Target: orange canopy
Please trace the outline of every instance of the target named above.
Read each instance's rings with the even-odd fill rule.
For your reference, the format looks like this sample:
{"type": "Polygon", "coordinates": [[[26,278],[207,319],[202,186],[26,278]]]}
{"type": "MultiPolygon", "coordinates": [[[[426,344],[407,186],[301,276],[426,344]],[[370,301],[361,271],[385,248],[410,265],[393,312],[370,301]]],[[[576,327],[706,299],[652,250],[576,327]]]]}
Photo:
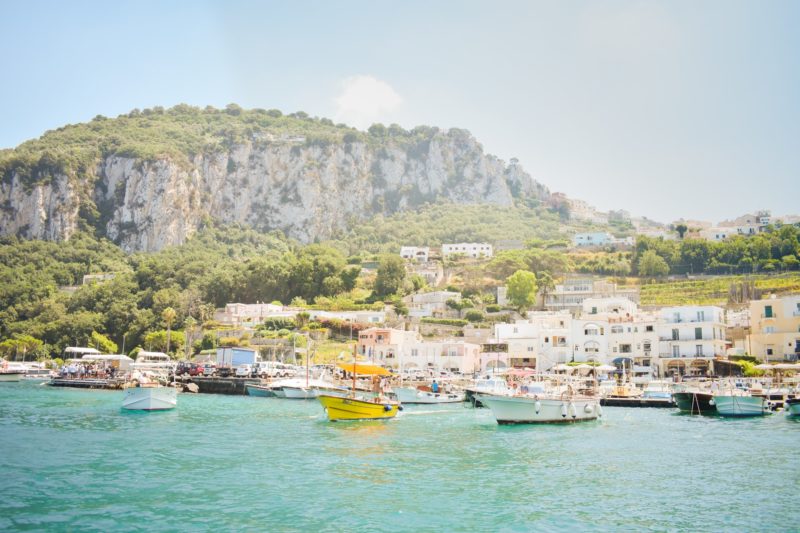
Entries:
{"type": "Polygon", "coordinates": [[[390,371],[383,367],[375,365],[360,363],[338,363],[336,366],[350,373],[354,373],[362,375],[391,375],[390,371]]]}

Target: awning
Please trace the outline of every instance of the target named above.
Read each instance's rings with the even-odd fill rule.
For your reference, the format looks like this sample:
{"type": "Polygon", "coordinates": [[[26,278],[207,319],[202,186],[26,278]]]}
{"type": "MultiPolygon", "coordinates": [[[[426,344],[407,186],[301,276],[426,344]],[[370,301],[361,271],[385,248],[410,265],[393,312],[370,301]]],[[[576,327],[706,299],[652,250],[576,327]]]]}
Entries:
{"type": "Polygon", "coordinates": [[[362,375],[390,375],[391,373],[388,369],[375,365],[356,363],[337,363],[337,367],[350,373],[354,373],[362,375]]]}

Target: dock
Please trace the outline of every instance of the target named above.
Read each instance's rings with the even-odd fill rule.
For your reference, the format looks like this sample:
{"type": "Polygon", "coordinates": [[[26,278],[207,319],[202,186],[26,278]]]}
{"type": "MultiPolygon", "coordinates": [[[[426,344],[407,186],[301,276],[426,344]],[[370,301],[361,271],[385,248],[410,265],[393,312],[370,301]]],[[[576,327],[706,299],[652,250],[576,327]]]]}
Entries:
{"type": "Polygon", "coordinates": [[[54,378],[49,381],[49,386],[91,389],[121,389],[125,383],[125,379],[119,378],[54,378]]]}
{"type": "Polygon", "coordinates": [[[197,385],[199,393],[237,395],[246,395],[246,385],[251,384],[259,385],[264,383],[260,378],[216,377],[199,377],[179,378],[176,380],[180,383],[193,383],[197,385]]]}
{"type": "Polygon", "coordinates": [[[661,408],[673,408],[677,406],[673,400],[652,398],[648,399],[638,398],[601,398],[600,403],[601,406],[617,407],[638,407],[661,408]]]}

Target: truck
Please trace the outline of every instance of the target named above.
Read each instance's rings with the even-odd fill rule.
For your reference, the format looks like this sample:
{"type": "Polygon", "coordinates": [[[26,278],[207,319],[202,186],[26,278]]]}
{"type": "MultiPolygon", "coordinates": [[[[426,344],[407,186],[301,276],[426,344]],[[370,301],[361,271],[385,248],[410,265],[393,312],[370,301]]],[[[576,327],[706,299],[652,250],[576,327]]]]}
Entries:
{"type": "Polygon", "coordinates": [[[219,347],[217,351],[216,361],[219,375],[232,375],[237,367],[244,364],[253,365],[258,361],[258,351],[250,348],[236,347],[219,347]]]}

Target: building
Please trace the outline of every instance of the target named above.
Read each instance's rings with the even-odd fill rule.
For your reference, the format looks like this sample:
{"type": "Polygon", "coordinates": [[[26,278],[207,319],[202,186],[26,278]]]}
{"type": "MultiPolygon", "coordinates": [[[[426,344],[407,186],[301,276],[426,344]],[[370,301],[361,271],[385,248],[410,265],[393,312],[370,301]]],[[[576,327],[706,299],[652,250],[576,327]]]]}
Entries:
{"type": "Polygon", "coordinates": [[[430,251],[429,247],[424,247],[405,246],[401,247],[400,254],[402,258],[411,261],[415,261],[425,263],[429,262],[430,251]]]}
{"type": "Polygon", "coordinates": [[[480,352],[480,345],[462,340],[424,341],[417,331],[407,331],[390,328],[371,328],[360,332],[357,349],[359,354],[377,364],[382,364],[397,369],[421,369],[446,370],[468,374],[475,372],[478,367],[480,352]]]}
{"type": "Polygon", "coordinates": [[[481,370],[500,369],[511,367],[520,368],[531,368],[543,373],[549,370],[556,364],[571,361],[572,355],[569,340],[572,317],[569,313],[531,312],[527,320],[519,320],[510,324],[495,324],[493,337],[483,344],[480,365],[481,370]]]}
{"type": "Polygon", "coordinates": [[[335,311],[313,310],[307,310],[310,319],[315,320],[320,320],[324,319],[331,320],[341,320],[347,322],[366,324],[383,324],[386,320],[386,311],[363,310],[357,311],[335,311]]]}
{"type": "Polygon", "coordinates": [[[739,234],[736,228],[715,226],[703,229],[699,231],[699,236],[707,241],[720,242],[728,239],[739,234]]]}
{"type": "Polygon", "coordinates": [[[293,318],[299,310],[285,309],[282,305],[263,303],[250,304],[236,303],[229,303],[222,309],[216,309],[214,316],[214,320],[226,325],[239,326],[245,325],[250,326],[258,325],[268,318],[293,318]]]}
{"type": "Polygon", "coordinates": [[[659,370],[661,375],[708,375],[714,372],[714,358],[724,358],[726,353],[725,323],[723,310],[715,306],[681,306],[660,309],[660,321],[657,325],[659,340],[659,370]]]}
{"type": "Polygon", "coordinates": [[[431,292],[418,293],[411,296],[411,301],[408,307],[410,317],[421,317],[432,316],[445,313],[448,309],[446,302],[449,300],[461,301],[461,293],[450,291],[433,291],[431,292]]]}
{"type": "Polygon", "coordinates": [[[396,359],[406,345],[416,343],[420,335],[414,331],[408,331],[391,328],[376,328],[363,329],[359,334],[357,352],[371,361],[376,362],[390,362],[396,359]]]}
{"type": "Polygon", "coordinates": [[[750,354],[763,361],[797,361],[800,354],[800,294],[781,298],[772,297],[764,300],[751,300],[750,305],[750,311],[751,331],[746,348],[750,354]]]}
{"type": "Polygon", "coordinates": [[[420,275],[430,287],[435,287],[442,283],[444,279],[444,271],[441,263],[437,261],[430,261],[428,262],[413,262],[407,263],[406,268],[407,272],[411,275],[420,275]]]}
{"type": "Polygon", "coordinates": [[[592,233],[579,233],[573,236],[572,242],[574,246],[579,247],[601,246],[610,245],[615,238],[608,232],[594,232],[592,233]]]}
{"type": "Polygon", "coordinates": [[[462,255],[466,257],[477,258],[489,258],[493,257],[493,250],[492,245],[485,243],[458,243],[454,244],[442,244],[442,255],[445,259],[457,255],[462,255]]]}
{"type": "Polygon", "coordinates": [[[624,297],[637,304],[640,300],[638,288],[618,287],[615,283],[604,280],[587,277],[572,277],[566,279],[564,283],[556,285],[554,290],[546,294],[545,301],[545,308],[552,311],[567,310],[576,314],[580,313],[584,300],[594,298],[624,297]]]}
{"type": "Polygon", "coordinates": [[[745,214],[733,220],[727,220],[720,223],[719,226],[722,227],[734,228],[738,235],[753,235],[765,230],[772,220],[771,213],[769,210],[764,210],[751,214],[745,214]]]}

